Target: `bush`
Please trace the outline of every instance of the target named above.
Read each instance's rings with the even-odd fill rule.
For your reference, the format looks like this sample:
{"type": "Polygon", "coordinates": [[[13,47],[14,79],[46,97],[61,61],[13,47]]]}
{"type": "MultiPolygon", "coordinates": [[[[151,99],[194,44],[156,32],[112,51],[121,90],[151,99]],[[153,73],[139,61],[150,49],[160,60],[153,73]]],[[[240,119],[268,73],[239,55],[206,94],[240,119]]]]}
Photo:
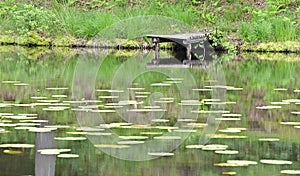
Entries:
{"type": "Polygon", "coordinates": [[[22,35],[28,34],[30,32],[34,32],[32,31],[43,33],[43,34],[52,33],[56,31],[61,28],[60,21],[56,18],[55,14],[48,11],[42,7],[37,7],[31,4],[22,4],[20,5],[15,5],[14,7],[14,11],[11,12],[11,17],[14,23],[16,28],[16,32],[22,35]]]}

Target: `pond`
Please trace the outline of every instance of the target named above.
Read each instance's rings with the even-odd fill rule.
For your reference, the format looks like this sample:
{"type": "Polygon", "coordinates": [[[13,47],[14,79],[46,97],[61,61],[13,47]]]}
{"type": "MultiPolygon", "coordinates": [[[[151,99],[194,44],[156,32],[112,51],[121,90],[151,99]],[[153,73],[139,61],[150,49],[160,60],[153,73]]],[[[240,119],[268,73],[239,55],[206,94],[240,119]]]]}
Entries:
{"type": "MultiPolygon", "coordinates": [[[[0,175],[99,175],[108,176],[127,175],[170,175],[174,176],[189,175],[279,175],[300,173],[300,122],[299,118],[300,112],[300,73],[299,55],[262,53],[245,53],[239,59],[227,60],[228,56],[219,54],[217,61],[204,62],[200,66],[189,68],[148,67],[154,57],[154,51],[131,51],[80,49],[62,49],[6,47],[2,46],[0,52],[0,175]]],[[[171,57],[170,52],[162,52],[160,57],[171,57]]]]}

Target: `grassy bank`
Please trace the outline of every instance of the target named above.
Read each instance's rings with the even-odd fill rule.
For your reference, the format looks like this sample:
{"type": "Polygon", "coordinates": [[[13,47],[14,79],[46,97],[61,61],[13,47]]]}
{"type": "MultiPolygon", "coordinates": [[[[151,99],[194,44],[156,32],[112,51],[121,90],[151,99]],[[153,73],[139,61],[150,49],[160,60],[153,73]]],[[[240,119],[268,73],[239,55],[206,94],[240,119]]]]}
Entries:
{"type": "MultiPolygon", "coordinates": [[[[123,1],[95,0],[52,0],[44,1],[40,0],[36,1],[24,0],[5,0],[0,3],[0,43],[5,44],[36,45],[65,46],[93,46],[89,41],[98,35],[103,29],[123,20],[133,17],[151,15],[160,15],[179,20],[191,26],[196,30],[200,31],[206,28],[212,31],[212,41],[215,46],[233,52],[238,48],[242,51],[299,51],[300,33],[300,2],[297,0],[286,0],[282,1],[272,0],[261,0],[257,1],[251,0],[244,1],[234,0],[224,0],[210,1],[194,0],[190,1],[184,0],[174,0],[166,2],[155,0],[139,1],[141,0],[123,1]],[[259,47],[261,44],[268,45],[267,50],[263,47],[259,47]],[[273,43],[271,48],[267,43],[273,43]]],[[[130,46],[141,46],[150,45],[145,41],[140,40],[136,42],[126,40],[129,34],[121,36],[125,40],[118,43],[110,43],[116,46],[125,43],[130,46]]],[[[107,44],[103,42],[100,46],[107,44]]]]}

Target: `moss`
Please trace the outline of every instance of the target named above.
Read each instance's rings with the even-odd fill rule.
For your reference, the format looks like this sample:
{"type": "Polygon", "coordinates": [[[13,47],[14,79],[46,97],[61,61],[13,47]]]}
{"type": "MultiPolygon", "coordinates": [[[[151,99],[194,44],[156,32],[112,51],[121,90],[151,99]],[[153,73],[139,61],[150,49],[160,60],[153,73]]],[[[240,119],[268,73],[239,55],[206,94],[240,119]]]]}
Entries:
{"type": "Polygon", "coordinates": [[[243,57],[248,58],[256,58],[260,60],[266,60],[279,61],[292,62],[296,62],[300,61],[300,56],[295,53],[290,54],[280,53],[276,53],[264,52],[266,53],[260,52],[261,53],[255,52],[251,52],[253,53],[243,53],[243,57]]]}
{"type": "Polygon", "coordinates": [[[16,37],[15,36],[7,35],[0,35],[0,43],[3,44],[14,44],[16,39],[16,37]]]}
{"type": "Polygon", "coordinates": [[[288,41],[284,42],[274,42],[260,43],[256,44],[244,43],[240,48],[241,51],[252,51],[269,52],[300,52],[300,42],[292,41],[288,41]]]}
{"type": "Polygon", "coordinates": [[[50,41],[51,41],[49,38],[42,36],[39,34],[35,32],[29,32],[28,34],[24,36],[20,36],[16,38],[16,43],[20,45],[33,46],[48,46],[50,45],[50,41]]]}

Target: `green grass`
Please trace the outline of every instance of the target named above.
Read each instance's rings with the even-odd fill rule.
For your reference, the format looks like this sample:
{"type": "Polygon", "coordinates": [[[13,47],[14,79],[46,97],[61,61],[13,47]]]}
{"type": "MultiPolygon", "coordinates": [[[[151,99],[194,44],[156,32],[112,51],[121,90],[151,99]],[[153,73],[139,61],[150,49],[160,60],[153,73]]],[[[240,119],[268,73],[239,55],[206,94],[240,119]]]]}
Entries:
{"type": "Polygon", "coordinates": [[[68,34],[79,38],[90,39],[96,36],[103,29],[113,24],[122,20],[138,16],[153,15],[160,15],[170,17],[192,26],[196,29],[202,30],[204,28],[213,29],[217,28],[233,40],[240,40],[250,42],[289,41],[300,41],[299,36],[299,12],[300,10],[298,1],[293,0],[283,1],[268,0],[262,5],[258,6],[254,4],[250,0],[242,2],[238,0],[224,1],[219,0],[212,2],[207,0],[203,1],[197,0],[190,1],[184,0],[176,0],[169,2],[164,2],[156,0],[136,1],[131,6],[128,2],[122,1],[95,1],[62,0],[44,1],[6,0],[0,3],[0,25],[1,33],[10,33],[20,35],[28,31],[32,30],[47,36],[54,37],[68,34]],[[22,13],[26,15],[19,14],[19,11],[26,10],[24,5],[29,3],[36,5],[31,9],[38,16],[44,16],[40,9],[41,5],[46,10],[49,18],[54,14],[60,25],[53,25],[47,20],[37,20],[33,18],[27,18],[29,13],[22,13]],[[18,14],[20,18],[13,18],[18,14]],[[17,9],[13,9],[14,5],[16,5],[17,9]],[[22,33],[18,30],[22,28],[22,33]],[[42,26],[42,31],[39,27],[42,26]]]}

